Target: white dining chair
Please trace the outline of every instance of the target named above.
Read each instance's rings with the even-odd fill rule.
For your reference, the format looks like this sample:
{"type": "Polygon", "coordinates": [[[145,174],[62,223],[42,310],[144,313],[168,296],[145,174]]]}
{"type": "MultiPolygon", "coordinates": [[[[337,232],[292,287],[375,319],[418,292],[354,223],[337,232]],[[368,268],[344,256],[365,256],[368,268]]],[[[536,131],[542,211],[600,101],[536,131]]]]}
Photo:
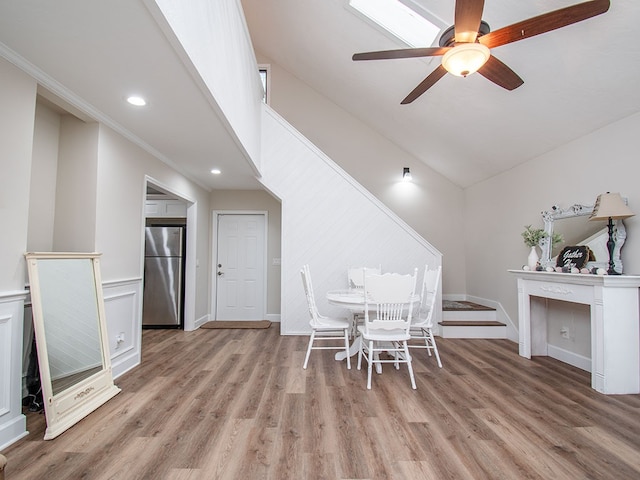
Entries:
{"type": "Polygon", "coordinates": [[[357,327],[361,337],[360,348],[358,356],[358,369],[361,368],[362,356],[367,360],[368,368],[367,389],[371,389],[371,381],[373,364],[394,363],[397,370],[400,363],[407,363],[412,388],[416,389],[415,379],[412,367],[412,361],[407,342],[409,340],[418,269],[415,268],[413,275],[403,275],[395,273],[377,274],[370,275],[365,269],[364,282],[364,296],[365,300],[364,317],[364,324],[357,327]],[[381,359],[380,352],[386,352],[392,355],[393,359],[381,359]]]}
{"type": "Polygon", "coordinates": [[[334,318],[321,315],[317,308],[309,267],[305,264],[301,270],[302,281],[307,301],[310,318],[310,324],[312,331],[309,341],[303,366],[306,370],[309,359],[312,350],[346,350],[347,369],[351,368],[349,349],[349,331],[351,324],[349,320],[345,318],[334,318]],[[342,344],[336,346],[336,340],[343,340],[342,344]],[[323,342],[331,342],[330,346],[323,342]]]}
{"type": "MultiPolygon", "coordinates": [[[[364,285],[364,273],[365,269],[369,274],[381,274],[382,272],[381,265],[374,267],[348,267],[347,272],[348,287],[351,289],[362,290],[364,285]]],[[[358,323],[362,322],[364,317],[364,311],[354,311],[351,320],[351,332],[352,336],[355,334],[358,323]]]]}
{"type": "Polygon", "coordinates": [[[410,330],[411,340],[409,344],[409,348],[413,348],[426,349],[429,355],[432,356],[432,351],[436,358],[439,367],[442,368],[442,364],[440,358],[439,353],[433,333],[433,318],[439,285],[441,280],[441,266],[430,270],[427,264],[425,271],[420,292],[420,302],[419,307],[413,317],[410,330]]]}
{"type": "Polygon", "coordinates": [[[347,272],[348,287],[356,289],[362,289],[364,284],[364,270],[366,269],[368,273],[373,274],[382,274],[381,265],[377,267],[348,267],[347,272]]]}

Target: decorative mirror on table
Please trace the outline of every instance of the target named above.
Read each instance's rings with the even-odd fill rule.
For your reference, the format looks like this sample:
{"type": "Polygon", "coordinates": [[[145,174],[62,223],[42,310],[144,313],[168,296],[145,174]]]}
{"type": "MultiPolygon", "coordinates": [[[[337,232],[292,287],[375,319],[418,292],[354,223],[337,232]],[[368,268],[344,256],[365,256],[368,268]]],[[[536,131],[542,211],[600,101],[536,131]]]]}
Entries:
{"type": "Polygon", "coordinates": [[[55,438],[121,391],[113,382],[108,344],[99,262],[100,253],[26,253],[29,276],[34,327],[47,426],[44,440],[55,438]]]}
{"type": "MultiPolygon", "coordinates": [[[[601,228],[594,233],[588,229],[592,229],[598,225],[578,217],[588,217],[593,211],[594,205],[587,205],[575,204],[565,209],[561,208],[555,205],[548,211],[543,211],[542,214],[546,236],[541,243],[542,254],[539,262],[542,267],[556,267],[556,254],[552,250],[551,239],[554,232],[563,233],[566,241],[569,245],[582,246],[588,246],[593,259],[586,263],[586,268],[590,269],[594,267],[607,269],[609,264],[609,254],[607,244],[609,237],[607,228],[601,228]],[[560,225],[555,224],[557,220],[563,220],[560,225]],[[573,231],[573,237],[566,233],[573,231]],[[573,240],[577,235],[579,240],[573,240]],[[573,226],[570,222],[577,222],[573,226]],[[583,238],[586,231],[587,237],[583,238]]],[[[623,270],[621,253],[626,237],[626,231],[622,220],[614,220],[614,236],[615,246],[613,252],[614,269],[621,274],[623,270]]]]}

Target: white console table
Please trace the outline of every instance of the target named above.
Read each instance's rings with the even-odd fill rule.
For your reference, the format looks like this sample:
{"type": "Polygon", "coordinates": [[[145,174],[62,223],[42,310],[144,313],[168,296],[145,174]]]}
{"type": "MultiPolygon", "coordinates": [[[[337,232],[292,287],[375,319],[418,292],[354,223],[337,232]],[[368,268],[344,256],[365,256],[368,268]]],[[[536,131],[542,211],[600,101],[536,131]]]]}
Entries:
{"type": "Polygon", "coordinates": [[[591,360],[592,388],[604,394],[640,394],[640,305],[639,298],[640,276],[633,275],[608,275],[604,276],[581,274],[553,273],[516,270],[508,270],[517,276],[519,325],[519,354],[529,359],[533,355],[547,355],[547,331],[546,312],[536,308],[532,313],[530,297],[539,297],[590,305],[591,325],[591,360]]]}

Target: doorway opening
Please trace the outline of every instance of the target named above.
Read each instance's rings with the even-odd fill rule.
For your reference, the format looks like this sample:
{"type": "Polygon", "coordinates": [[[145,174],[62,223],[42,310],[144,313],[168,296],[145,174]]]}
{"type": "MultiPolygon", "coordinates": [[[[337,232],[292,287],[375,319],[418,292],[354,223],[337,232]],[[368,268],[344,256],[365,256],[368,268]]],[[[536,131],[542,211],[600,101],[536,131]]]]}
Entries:
{"type": "Polygon", "coordinates": [[[179,328],[189,331],[195,329],[195,310],[194,306],[195,292],[196,250],[195,240],[197,236],[196,210],[197,206],[196,202],[147,176],[145,180],[145,194],[144,203],[145,221],[142,233],[142,269],[143,273],[142,328],[179,328]]]}

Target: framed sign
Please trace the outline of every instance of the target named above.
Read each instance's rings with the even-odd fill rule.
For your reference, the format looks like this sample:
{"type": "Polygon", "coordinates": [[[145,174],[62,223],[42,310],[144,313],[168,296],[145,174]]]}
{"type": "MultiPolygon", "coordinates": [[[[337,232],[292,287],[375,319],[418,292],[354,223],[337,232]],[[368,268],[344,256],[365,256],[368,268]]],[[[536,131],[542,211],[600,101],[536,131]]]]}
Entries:
{"type": "Polygon", "coordinates": [[[557,262],[555,266],[572,268],[574,267],[580,269],[584,267],[590,259],[590,249],[586,246],[566,246],[557,257],[557,262]]]}

